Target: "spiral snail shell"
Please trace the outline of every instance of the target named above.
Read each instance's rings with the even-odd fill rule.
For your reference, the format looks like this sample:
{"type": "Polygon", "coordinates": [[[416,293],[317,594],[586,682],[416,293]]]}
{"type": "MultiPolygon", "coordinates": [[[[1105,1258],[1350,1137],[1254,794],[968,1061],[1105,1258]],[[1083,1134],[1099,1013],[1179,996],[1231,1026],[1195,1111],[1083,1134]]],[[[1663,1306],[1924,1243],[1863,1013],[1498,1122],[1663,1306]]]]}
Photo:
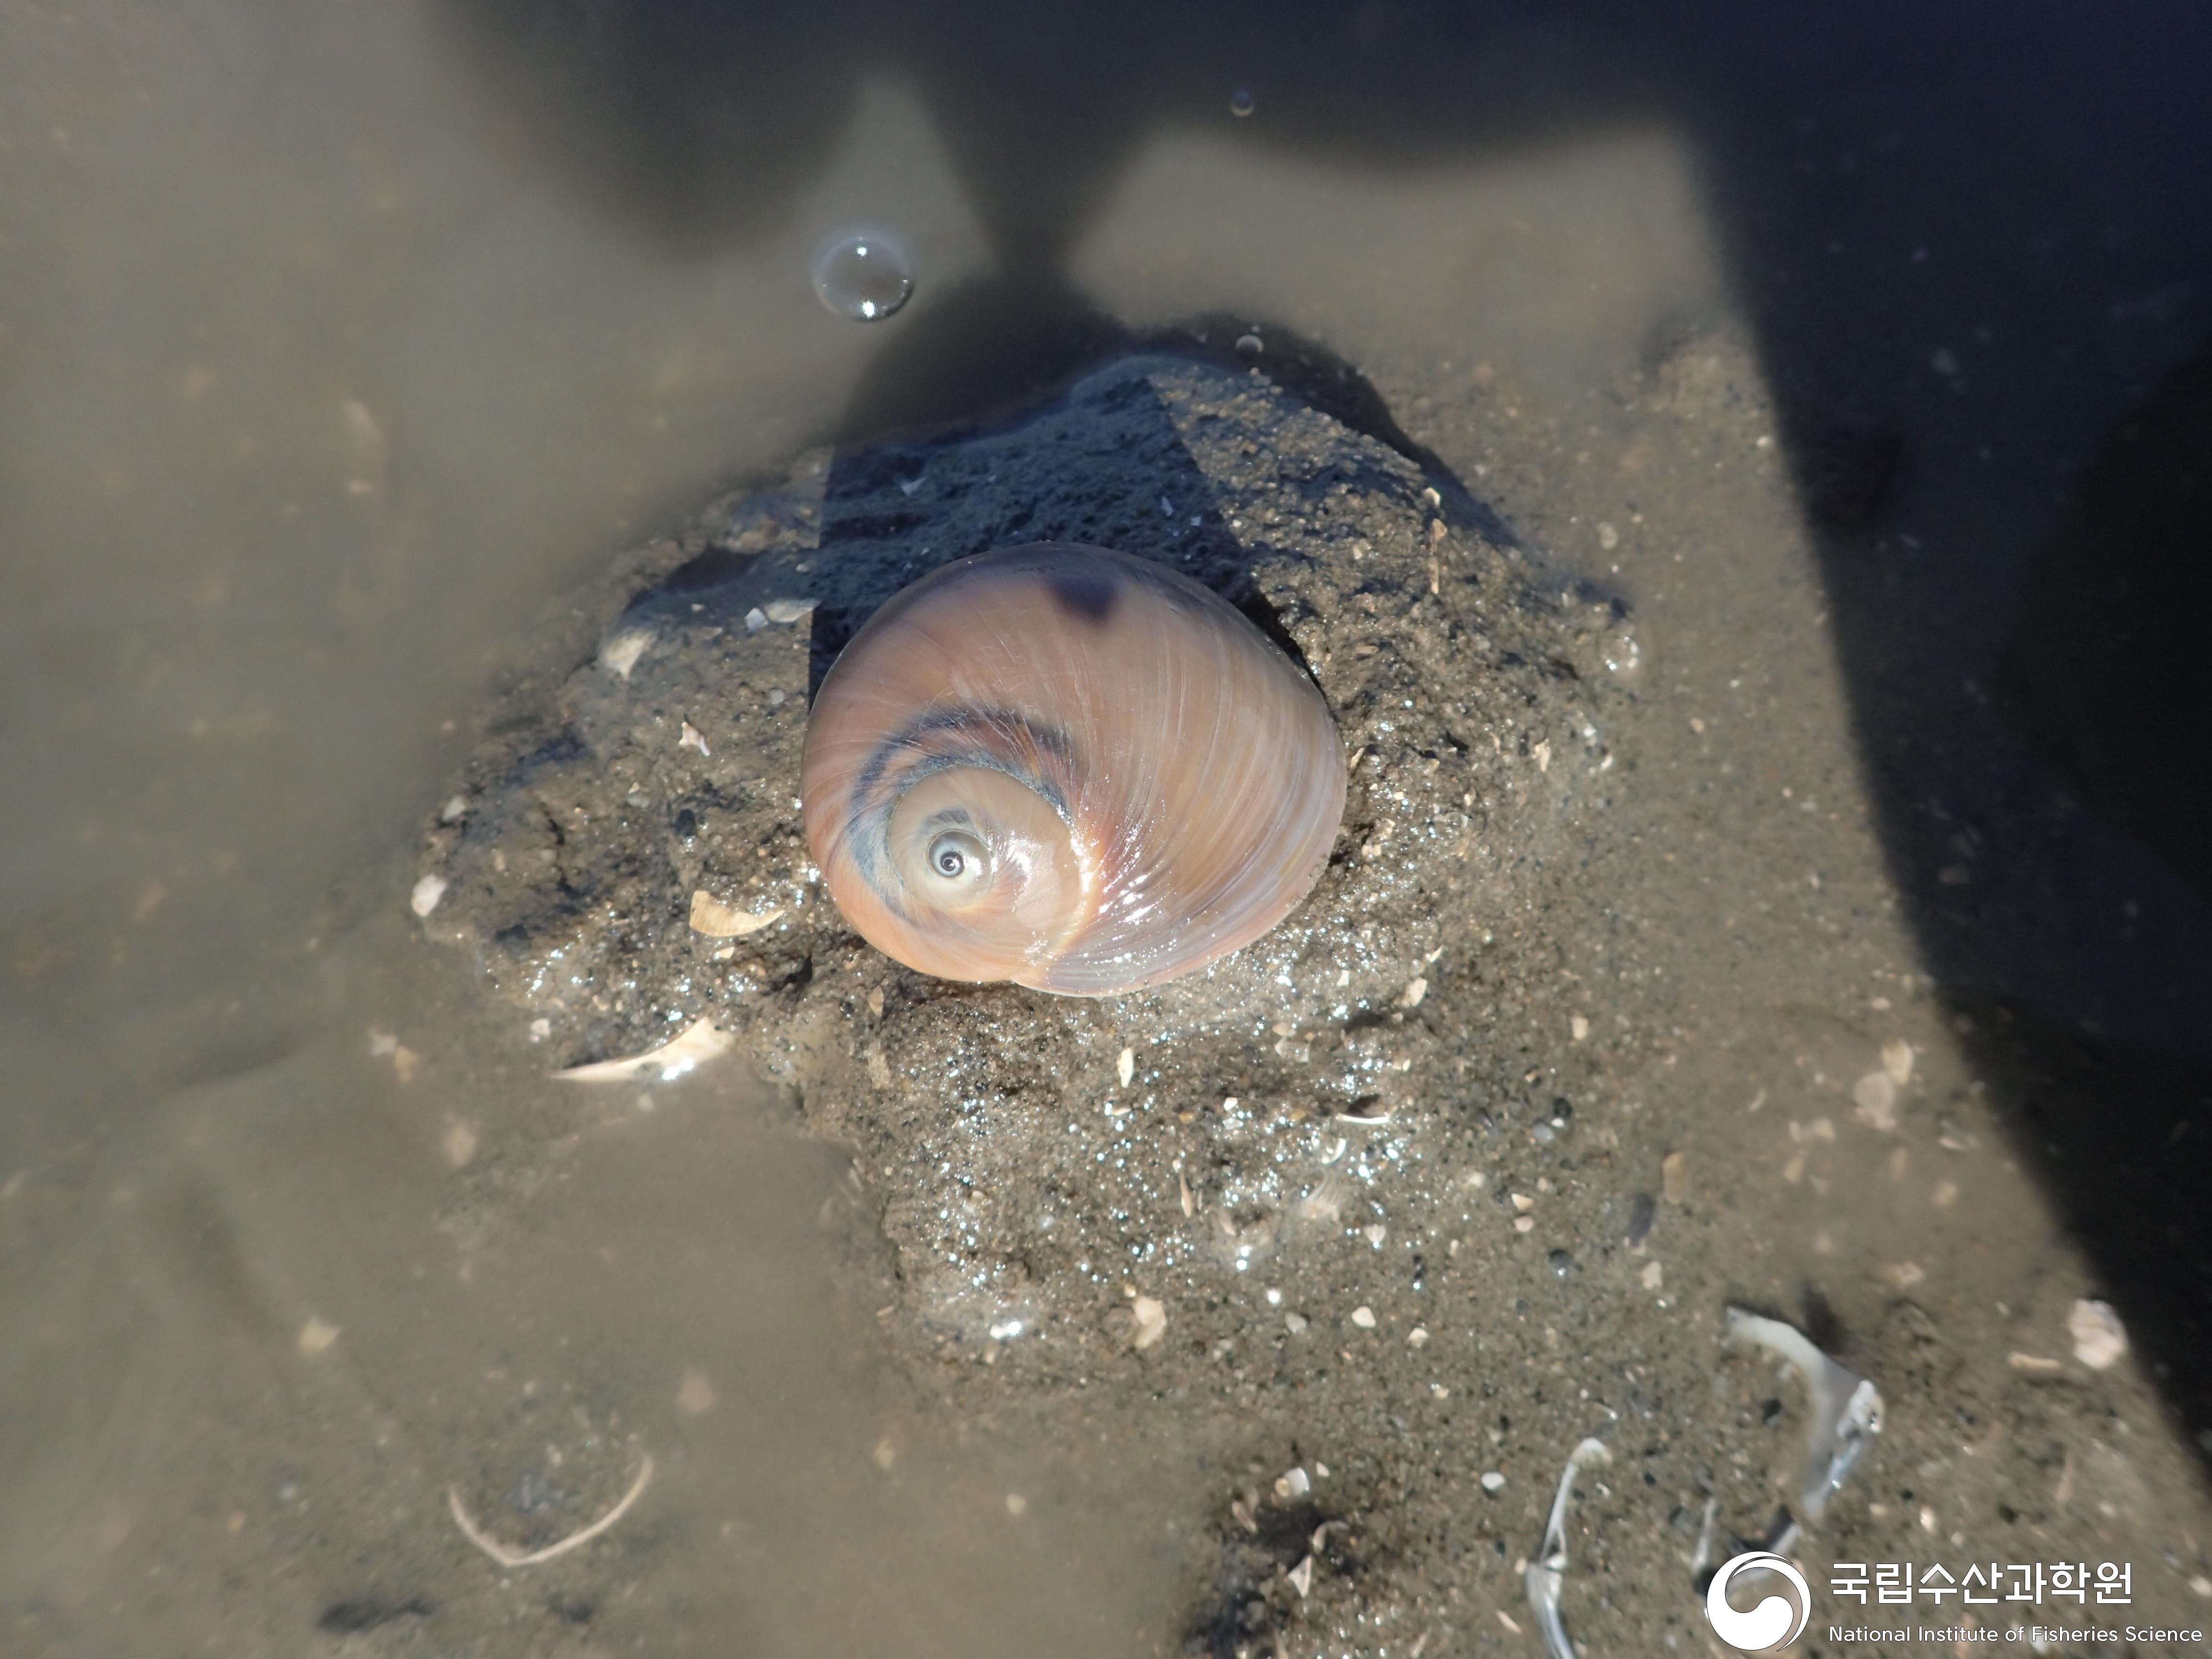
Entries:
{"type": "Polygon", "coordinates": [[[1165,568],[1098,548],[1043,544],[981,554],[946,565],[892,598],[854,636],[822,683],[811,714],[801,775],[805,823],[812,854],[840,910],[866,940],[908,967],[949,980],[1012,982],[1066,995],[1099,996],[1142,988],[1191,972],[1260,938],[1301,902],[1316,884],[1338,831],[1347,784],[1340,741],[1320,691],[1255,625],[1215,594],[1165,568]]]}

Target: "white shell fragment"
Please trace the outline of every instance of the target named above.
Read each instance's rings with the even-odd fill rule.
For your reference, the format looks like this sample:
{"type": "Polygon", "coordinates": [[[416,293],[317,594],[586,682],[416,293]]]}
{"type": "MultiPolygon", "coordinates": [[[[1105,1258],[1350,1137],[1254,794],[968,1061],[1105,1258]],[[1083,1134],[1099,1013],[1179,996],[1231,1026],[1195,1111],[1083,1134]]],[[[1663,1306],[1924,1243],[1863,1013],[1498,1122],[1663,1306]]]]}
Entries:
{"type": "Polygon", "coordinates": [[[786,597],[772,600],[765,606],[765,616],[769,623],[786,625],[796,623],[811,614],[816,607],[816,601],[811,599],[786,597]]]}
{"type": "Polygon", "coordinates": [[[744,912],[718,900],[703,890],[697,890],[692,894],[688,922],[693,931],[709,938],[726,939],[746,936],[769,926],[785,914],[781,906],[759,914],[744,912]]]}
{"type": "Polygon", "coordinates": [[[639,1472],[625,1495],[605,1515],[597,1521],[540,1549],[525,1552],[512,1548],[488,1534],[471,1515],[462,1502],[458,1486],[448,1486],[449,1509],[455,1523],[470,1542],[502,1567],[511,1569],[537,1565],[576,1549],[609,1530],[629,1510],[649,1484],[654,1468],[650,1455],[641,1455],[639,1472]]]}
{"type": "Polygon", "coordinates": [[[2128,1338],[2115,1310],[2106,1302],[2085,1298],[2075,1301],[2067,1321],[2076,1360],[2093,1370],[2104,1370],[2117,1363],[2128,1351],[2128,1338]]]}
{"type": "Polygon", "coordinates": [[[1751,1341],[1785,1361],[1803,1380],[1808,1390],[1808,1461],[1798,1482],[1797,1507],[1805,1523],[1816,1523],[1872,1437],[1881,1431],[1884,1403],[1875,1385],[1821,1352],[1804,1334],[1790,1325],[1732,1307],[1726,1310],[1728,1335],[1751,1341]]]}
{"type": "Polygon", "coordinates": [[[1310,1480],[1303,1466],[1295,1466],[1274,1481],[1274,1492],[1278,1500],[1284,1503],[1293,1502],[1308,1495],[1311,1489],[1310,1480]]]}
{"type": "Polygon", "coordinates": [[[733,1045],[734,1038],[715,1029],[709,1018],[702,1017],[666,1044],[628,1058],[577,1066],[553,1073],[559,1079],[590,1083],[653,1080],[673,1081],[726,1051],[733,1045]]]}
{"type": "Polygon", "coordinates": [[[599,665],[624,680],[628,679],[637,663],[653,643],[653,635],[649,629],[635,628],[617,632],[602,643],[598,656],[599,665]]]}
{"type": "Polygon", "coordinates": [[[1159,1340],[1165,1332],[1166,1313],[1163,1302],[1150,1297],[1139,1296],[1133,1299],[1132,1309],[1134,1317],[1133,1346],[1139,1350],[1147,1348],[1159,1340]]]}
{"type": "Polygon", "coordinates": [[[1884,1071],[1898,1089],[1904,1089],[1910,1084],[1914,1067],[1915,1052],[1911,1044],[1900,1039],[1894,1039],[1883,1044],[1881,1053],[1884,1071]]]}
{"type": "Polygon", "coordinates": [[[1870,1072],[1857,1079],[1851,1092],[1856,1117],[1878,1131],[1887,1133],[1895,1130],[1898,1088],[1893,1072],[1887,1069],[1870,1072]]]}
{"type": "Polygon", "coordinates": [[[1611,1455],[1603,1443],[1591,1437],[1580,1442],[1572,1451],[1560,1478],[1538,1556],[1528,1565],[1524,1575],[1524,1591],[1550,1659],[1577,1659],[1577,1651],[1565,1632],[1560,1613],[1560,1600],[1568,1559],[1565,1528],[1566,1515],[1577,1475],[1587,1466],[1611,1462],[1611,1455]]]}
{"type": "Polygon", "coordinates": [[[356,398],[343,400],[340,409],[349,459],[346,493],[360,498],[383,494],[388,481],[390,458],[389,441],[383,424],[366,404],[356,398]]]}
{"type": "Polygon", "coordinates": [[[410,902],[411,910],[418,918],[426,918],[436,908],[449,884],[446,878],[433,873],[421,878],[412,889],[410,902]]]}

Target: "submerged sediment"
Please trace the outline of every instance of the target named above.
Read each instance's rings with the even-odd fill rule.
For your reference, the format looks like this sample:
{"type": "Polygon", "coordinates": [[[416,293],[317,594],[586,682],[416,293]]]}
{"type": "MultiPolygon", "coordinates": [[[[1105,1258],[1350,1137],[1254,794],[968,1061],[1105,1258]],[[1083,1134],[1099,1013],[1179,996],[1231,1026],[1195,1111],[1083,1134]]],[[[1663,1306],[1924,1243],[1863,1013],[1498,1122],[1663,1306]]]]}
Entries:
{"type": "Polygon", "coordinates": [[[1609,1211],[1615,1199],[1587,1185],[1615,1143],[1560,1060],[1578,1038],[1546,1002],[1548,908],[1573,882],[1580,824],[1617,787],[1607,714],[1638,652],[1620,606],[1534,559],[1458,483],[1251,374],[1165,355],[1118,360],[1006,428],[807,459],[784,485],[720,501],[556,691],[506,711],[431,834],[422,874],[445,883],[423,925],[536,1022],[554,1065],[603,1066],[704,1029],[797,1099],[810,1132],[845,1148],[890,1250],[886,1322],[953,1411],[1042,1410],[1104,1390],[1223,1413],[1233,1463],[1315,1449],[1279,1503],[1217,1470],[1206,1543],[1191,1553],[1190,1640],[1212,1646],[1224,1619],[1245,1638],[1304,1619],[1350,1627],[1416,1597],[1427,1557],[1483,1547],[1485,1528],[1444,1524],[1479,1487],[1489,1445],[1449,1426],[1477,1388],[1498,1257],[1530,1251],[1534,1198],[1609,1211]],[[1237,604],[1312,674],[1342,732],[1352,780],[1341,834],[1313,896],[1265,939],[1199,974],[1135,994],[1091,1000],[927,979],[869,949],[827,900],[799,830],[799,765],[810,690],[860,622],[921,573],[971,552],[1044,539],[1100,544],[1170,565],[1237,604]],[[1554,1174],[1510,1180],[1498,1161],[1507,1146],[1555,1163],[1554,1174]]]}

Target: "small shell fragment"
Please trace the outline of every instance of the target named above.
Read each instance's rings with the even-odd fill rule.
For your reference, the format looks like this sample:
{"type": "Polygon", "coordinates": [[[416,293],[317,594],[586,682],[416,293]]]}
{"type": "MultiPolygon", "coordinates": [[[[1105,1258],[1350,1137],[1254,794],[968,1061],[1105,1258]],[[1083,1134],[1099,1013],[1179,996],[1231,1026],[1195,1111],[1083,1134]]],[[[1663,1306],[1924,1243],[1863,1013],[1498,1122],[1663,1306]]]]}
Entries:
{"type": "Polygon", "coordinates": [[[1856,1116],[1870,1127],[1885,1133],[1895,1130],[1898,1085],[1893,1073],[1887,1069],[1868,1073],[1857,1079],[1852,1090],[1856,1116]]]}
{"type": "Polygon", "coordinates": [[[2068,1317],[2068,1330],[2074,1341],[2075,1357],[2083,1364],[2094,1371],[2111,1368],[2128,1350],[2128,1339],[2115,1310],[2106,1302],[2085,1298],[2075,1301],[2068,1317]]]}
{"type": "Polygon", "coordinates": [[[1883,1044],[1881,1054],[1884,1071],[1896,1087],[1901,1090],[1909,1085],[1914,1069],[1915,1053],[1911,1044],[1900,1039],[1895,1039],[1883,1044]]]}
{"type": "Polygon", "coordinates": [[[1132,1309],[1134,1318],[1133,1346],[1139,1350],[1146,1349],[1158,1342],[1164,1334],[1167,1316],[1164,1304],[1158,1298],[1139,1295],[1133,1301],[1132,1309]]]}
{"type": "Polygon", "coordinates": [[[347,493],[358,497],[380,494],[386,483],[389,467],[389,441],[383,425],[364,402],[349,398],[340,406],[349,461],[347,493]]]}
{"type": "Polygon", "coordinates": [[[688,923],[693,931],[708,938],[725,939],[746,936],[770,925],[784,914],[781,906],[761,914],[747,913],[719,901],[704,890],[695,890],[691,898],[688,923]]]}
{"type": "Polygon", "coordinates": [[[1686,1155],[1679,1151],[1666,1154],[1662,1163],[1662,1196],[1669,1204],[1679,1205],[1686,1202],[1690,1193],[1690,1181],[1686,1155]]]}
{"type": "Polygon", "coordinates": [[[715,1029],[710,1018],[702,1017],[665,1045],[630,1057],[577,1066],[553,1073],[556,1079],[583,1083],[650,1081],[655,1073],[660,1081],[672,1081],[690,1073],[701,1064],[727,1051],[733,1045],[734,1038],[715,1029]]]}
{"type": "Polygon", "coordinates": [[[700,1416],[712,1409],[716,1401],[716,1395],[710,1380],[702,1369],[695,1366],[686,1368],[682,1373],[677,1395],[677,1405],[687,1416],[700,1416]]]}
{"type": "Polygon", "coordinates": [[[1727,1334],[1753,1342],[1789,1364],[1808,1387],[1808,1459],[1799,1480],[1797,1507],[1803,1522],[1815,1523],[1870,1441],[1882,1431],[1883,1401],[1875,1385],[1825,1354],[1794,1327],[1732,1306],[1725,1310],[1727,1334]]]}
{"type": "Polygon", "coordinates": [[[1314,1571],[1313,1559],[1310,1554],[1302,1559],[1296,1567],[1289,1571],[1286,1576],[1303,1600],[1309,1595],[1314,1571]]]}
{"type": "Polygon", "coordinates": [[[434,874],[426,874],[415,884],[410,899],[410,908],[418,918],[426,918],[436,908],[449,884],[446,878],[434,874]]]}
{"type": "Polygon", "coordinates": [[[788,625],[802,620],[815,610],[817,603],[813,599],[787,597],[770,600],[763,610],[768,621],[774,623],[788,625]]]}
{"type": "Polygon", "coordinates": [[[1116,1074],[1121,1086],[1126,1087],[1132,1082],[1134,1066],[1133,1048],[1125,1048],[1120,1052],[1116,1063],[1116,1074]]]}
{"type": "Polygon", "coordinates": [[[1304,1467],[1292,1468],[1274,1482],[1274,1492],[1278,1501],[1288,1503],[1305,1496],[1311,1491],[1310,1480],[1304,1467]]]}
{"type": "Polygon", "coordinates": [[[1523,1590],[1547,1654],[1553,1659],[1576,1659],[1577,1650],[1565,1633],[1559,1607],[1569,1561],[1565,1524],[1577,1477],[1585,1467],[1611,1462],[1611,1455],[1603,1443],[1591,1437],[1577,1444],[1561,1474],[1537,1559],[1529,1562],[1523,1574],[1523,1590]]]}
{"type": "Polygon", "coordinates": [[[649,629],[631,629],[620,631],[603,642],[597,659],[600,665],[626,681],[638,662],[653,643],[653,636],[649,629]]]}
{"type": "Polygon", "coordinates": [[[339,1328],[323,1320],[319,1316],[310,1316],[298,1334],[297,1346],[300,1354],[308,1357],[319,1355],[331,1346],[340,1334],[339,1328]]]}
{"type": "Polygon", "coordinates": [[[1376,1324],[1376,1317],[1370,1308],[1364,1304],[1353,1310],[1350,1316],[1352,1322],[1361,1329],[1374,1329],[1376,1324]]]}

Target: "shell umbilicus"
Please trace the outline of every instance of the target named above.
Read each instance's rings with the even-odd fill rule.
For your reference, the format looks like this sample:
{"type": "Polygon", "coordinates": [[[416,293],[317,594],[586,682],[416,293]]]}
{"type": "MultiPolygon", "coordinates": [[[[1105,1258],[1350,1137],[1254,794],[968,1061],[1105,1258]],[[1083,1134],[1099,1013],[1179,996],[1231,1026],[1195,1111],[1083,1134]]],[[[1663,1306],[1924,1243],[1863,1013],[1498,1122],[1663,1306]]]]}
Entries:
{"type": "Polygon", "coordinates": [[[892,598],[854,637],[823,682],[811,710],[802,769],[804,817],[812,854],[840,910],[867,941],[908,966],[945,979],[1012,981],[1048,992],[1091,997],[1139,989],[1191,972],[1253,941],[1281,921],[1315,886],[1334,840],[1347,787],[1341,744],[1321,692],[1252,623],[1213,593],[1165,568],[1101,549],[1046,544],[982,554],[945,566],[892,598]]]}

